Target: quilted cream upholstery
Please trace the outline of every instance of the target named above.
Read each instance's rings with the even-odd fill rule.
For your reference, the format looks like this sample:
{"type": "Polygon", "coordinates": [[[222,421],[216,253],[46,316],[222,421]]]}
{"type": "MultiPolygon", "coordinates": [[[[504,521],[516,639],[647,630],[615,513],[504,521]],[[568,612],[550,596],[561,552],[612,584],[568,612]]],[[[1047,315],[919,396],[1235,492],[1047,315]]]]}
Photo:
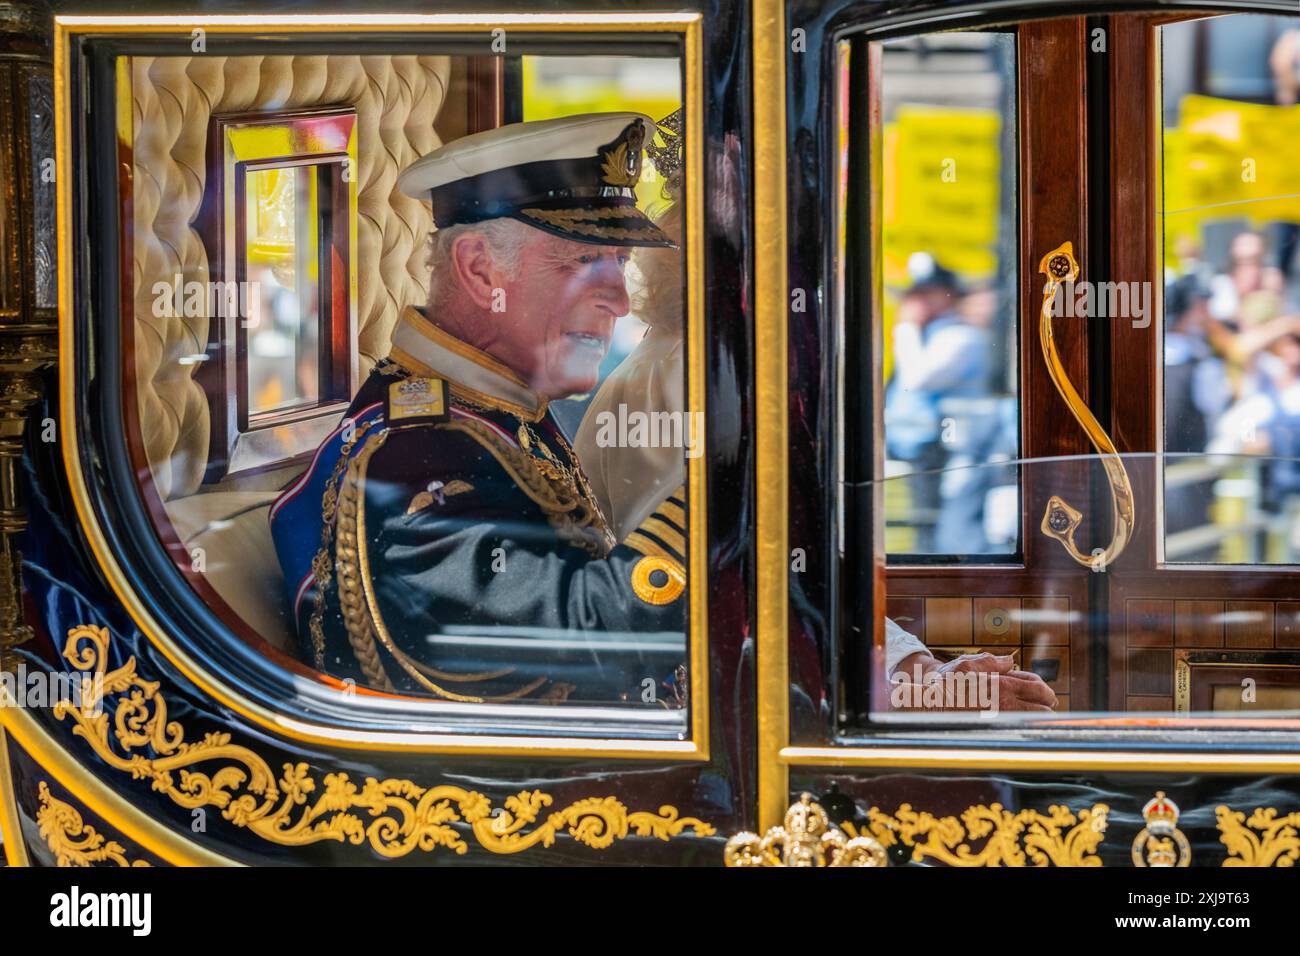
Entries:
{"type": "Polygon", "coordinates": [[[211,114],[338,105],[356,106],[359,168],[358,191],[358,340],[362,371],[385,353],[396,316],[407,304],[423,304],[427,290],[426,239],[432,227],[428,206],[395,191],[396,175],[408,162],[441,144],[434,126],[451,78],[450,56],[203,56],[132,58],[133,118],[134,342],[138,405],[145,450],[159,496],[168,502],[194,493],[199,487],[209,451],[209,414],[204,394],[192,377],[197,366],[182,359],[204,351],[208,334],[207,318],[161,318],[153,316],[153,284],[181,275],[184,282],[210,280],[204,243],[193,226],[205,187],[207,139],[211,114]]]}

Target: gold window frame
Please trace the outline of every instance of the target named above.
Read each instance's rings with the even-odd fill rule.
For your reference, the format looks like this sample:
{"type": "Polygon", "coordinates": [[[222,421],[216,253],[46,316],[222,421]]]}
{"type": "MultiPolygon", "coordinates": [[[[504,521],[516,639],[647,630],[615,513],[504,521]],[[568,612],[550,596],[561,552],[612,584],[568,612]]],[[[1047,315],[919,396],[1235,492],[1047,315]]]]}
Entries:
{"type": "MultiPolygon", "coordinates": [[[[467,34],[490,36],[495,29],[572,36],[599,34],[663,35],[681,42],[687,183],[703,182],[703,108],[702,13],[687,12],[523,14],[490,11],[470,14],[67,16],[54,17],[55,156],[57,175],[57,213],[60,425],[63,437],[63,456],[76,513],[97,562],[115,594],[147,639],[196,686],[246,719],[276,735],[308,743],[367,751],[532,756],[567,756],[707,762],[710,757],[708,620],[706,454],[688,459],[689,565],[688,595],[691,686],[689,734],[685,739],[567,736],[488,735],[410,731],[376,733],[292,718],[251,699],[222,675],[207,672],[175,637],[166,633],[127,578],[108,541],[89,494],[81,460],[76,417],[76,341],[71,262],[74,254],[72,136],[68,89],[80,79],[69,75],[69,43],[79,35],[129,34],[172,35],[188,44],[194,30],[241,34],[338,32],[349,36],[398,32],[429,36],[467,34]]],[[[686,251],[687,407],[693,414],[705,415],[705,376],[703,294],[704,202],[701,188],[686,189],[686,251]]],[[[59,749],[58,744],[19,709],[11,728],[24,743],[59,749]]],[[[118,136],[130,136],[131,107],[118,102],[118,136]]]]}
{"type": "MultiPolygon", "coordinates": [[[[758,824],[760,830],[779,825],[790,801],[790,768],[852,768],[981,771],[1268,773],[1300,774],[1300,753],[1180,752],[1142,750],[1140,743],[1114,743],[1111,750],[1091,750],[1052,745],[1050,738],[1031,750],[959,745],[963,732],[945,732],[933,743],[916,739],[870,743],[791,745],[790,731],[789,596],[789,406],[788,341],[789,263],[787,243],[787,58],[790,54],[784,0],[753,0],[753,63],[755,263],[756,570],[756,657],[758,824]]],[[[1166,726],[1187,726],[1187,720],[1172,716],[1166,726]]],[[[883,595],[878,595],[876,618],[883,617],[883,595]]],[[[917,30],[935,21],[916,18],[917,30]]],[[[958,21],[943,21],[948,29],[962,25],[958,21]]],[[[1104,731],[1112,728],[1094,724],[1090,729],[1104,731]]]]}

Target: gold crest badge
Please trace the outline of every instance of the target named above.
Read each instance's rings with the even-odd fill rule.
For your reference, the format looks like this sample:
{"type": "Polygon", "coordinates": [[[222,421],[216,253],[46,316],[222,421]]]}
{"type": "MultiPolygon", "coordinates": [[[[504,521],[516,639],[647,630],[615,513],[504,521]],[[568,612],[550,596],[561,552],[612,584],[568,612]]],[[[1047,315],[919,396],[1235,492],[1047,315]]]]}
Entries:
{"type": "Polygon", "coordinates": [[[640,177],[642,157],[642,151],[645,135],[642,122],[638,121],[630,125],[622,137],[614,146],[603,153],[602,178],[605,183],[614,186],[635,186],[640,177]]]}
{"type": "Polygon", "coordinates": [[[397,422],[419,418],[433,418],[445,416],[446,408],[444,384],[441,379],[410,376],[389,385],[387,417],[390,422],[397,422]]]}

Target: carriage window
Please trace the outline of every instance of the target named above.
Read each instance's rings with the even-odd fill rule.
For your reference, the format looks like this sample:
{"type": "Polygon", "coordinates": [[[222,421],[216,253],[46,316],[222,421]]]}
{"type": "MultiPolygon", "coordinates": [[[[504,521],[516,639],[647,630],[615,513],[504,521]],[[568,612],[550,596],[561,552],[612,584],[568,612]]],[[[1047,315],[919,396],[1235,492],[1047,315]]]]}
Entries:
{"type": "Polygon", "coordinates": [[[320,335],[321,305],[330,301],[330,295],[320,295],[321,274],[316,229],[321,220],[314,169],[280,166],[247,171],[244,177],[243,270],[250,288],[246,358],[247,391],[242,396],[248,416],[315,403],[320,395],[320,341],[330,337],[320,335]]]}
{"type": "Polygon", "coordinates": [[[500,705],[600,705],[647,734],[681,739],[693,701],[691,516],[704,442],[702,386],[686,387],[696,353],[688,346],[685,86],[677,43],[654,42],[651,56],[528,56],[523,92],[520,61],[458,55],[230,57],[214,72],[185,57],[136,57],[118,71],[118,95],[130,99],[132,191],[121,200],[134,227],[128,261],[138,290],[177,281],[216,292],[163,315],[140,296],[128,321],[129,446],[160,536],[195,590],[242,638],[280,665],[352,694],[437,702],[500,716],[500,705]]]}
{"type": "Polygon", "coordinates": [[[1294,161],[1294,145],[1300,135],[1300,21],[1293,17],[1232,15],[1172,24],[1161,27],[1163,103],[1164,405],[1165,560],[1174,564],[1295,564],[1300,558],[1300,263],[1300,174],[1294,161]]]}
{"type": "Polygon", "coordinates": [[[211,427],[205,483],[286,464],[311,452],[343,411],[356,386],[355,311],[355,232],[357,192],[350,172],[356,161],[355,108],[213,116],[211,121],[207,183],[197,231],[206,248],[210,281],[173,280],[175,296],[183,297],[193,320],[211,312],[208,346],[194,377],[207,394],[211,427]],[[209,306],[200,310],[184,294],[204,289],[209,306]]]}
{"type": "Polygon", "coordinates": [[[1163,126],[1161,198],[1123,210],[1109,235],[1110,252],[1144,249],[1150,226],[1162,240],[1166,276],[1163,331],[1126,282],[1089,282],[1085,250],[1115,196],[1146,195],[1153,163],[1089,176],[1089,154],[1072,146],[1130,128],[1099,103],[1070,120],[1053,90],[1076,91],[1092,67],[1082,19],[1039,20],[1004,32],[944,32],[896,41],[850,40],[840,51],[847,60],[845,213],[844,340],[851,356],[869,334],[886,373],[882,422],[854,407],[864,391],[845,378],[842,531],[845,540],[840,672],[850,730],[872,723],[1044,720],[1070,712],[1086,726],[1139,727],[1152,713],[1293,718],[1300,707],[1300,607],[1293,578],[1300,547],[1300,321],[1300,176],[1289,156],[1300,133],[1300,18],[1240,16],[1171,20],[1133,16],[1111,20],[1115,37],[1160,41],[1163,85],[1111,90],[1110,110],[1139,109],[1151,130],[1163,126]],[[1118,450],[1164,411],[1164,454],[1118,450]],[[1128,315],[1164,347],[1124,351],[1112,321],[1128,315]],[[1016,302],[1017,260],[1035,271],[1033,302],[1016,302]],[[926,362],[941,333],[955,336],[944,364],[926,362]],[[949,373],[943,385],[907,387],[932,366],[949,373]],[[961,444],[962,434],[1000,440],[980,451],[961,444]],[[876,542],[882,512],[889,561],[881,567],[876,542]],[[1099,416],[1098,390],[1126,398],[1099,416]],[[1015,91],[1016,75],[1036,77],[1034,88],[1015,91]],[[878,150],[846,149],[870,134],[878,150]],[[864,195],[881,221],[863,223],[864,195]],[[1270,86],[1257,82],[1261,61],[1270,63],[1270,86]],[[1016,195],[1035,199],[1017,221],[1016,195]],[[987,311],[974,309],[972,288],[984,292],[987,311]],[[1033,326],[1017,337],[1017,311],[1033,326]],[[880,256],[854,256],[856,242],[880,256]]]}
{"type": "Polygon", "coordinates": [[[884,275],[884,340],[887,551],[892,558],[978,555],[988,559],[1017,554],[1020,542],[1016,457],[1019,449],[1017,350],[1016,58],[1013,34],[955,32],[883,42],[879,92],[882,121],[881,241],[884,275]]]}

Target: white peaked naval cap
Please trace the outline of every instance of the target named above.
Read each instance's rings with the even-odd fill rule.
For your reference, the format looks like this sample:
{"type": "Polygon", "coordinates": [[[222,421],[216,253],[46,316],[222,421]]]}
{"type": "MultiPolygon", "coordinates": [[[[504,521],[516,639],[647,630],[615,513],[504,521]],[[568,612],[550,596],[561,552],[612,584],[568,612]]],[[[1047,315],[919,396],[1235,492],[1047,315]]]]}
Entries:
{"type": "Polygon", "coordinates": [[[440,228],[504,217],[513,218],[545,231],[578,241],[606,245],[669,246],[674,244],[636,205],[635,185],[640,178],[644,149],[655,133],[655,124],[647,115],[632,112],[586,114],[511,124],[458,139],[418,159],[400,174],[396,185],[404,195],[431,201],[435,225],[440,228]]]}

